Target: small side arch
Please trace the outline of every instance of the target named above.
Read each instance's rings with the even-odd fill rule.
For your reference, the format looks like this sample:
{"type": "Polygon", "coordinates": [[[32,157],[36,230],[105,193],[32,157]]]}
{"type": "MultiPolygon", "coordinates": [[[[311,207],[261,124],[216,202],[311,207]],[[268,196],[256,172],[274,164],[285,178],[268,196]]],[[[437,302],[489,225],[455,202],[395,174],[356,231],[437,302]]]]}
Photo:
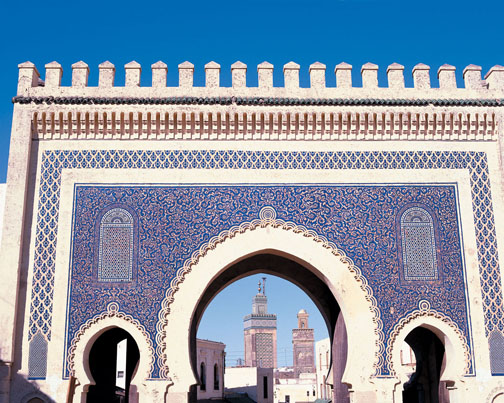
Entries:
{"type": "Polygon", "coordinates": [[[132,317],[119,311],[119,306],[115,303],[110,303],[107,308],[107,312],[97,316],[84,324],[77,333],[72,341],[68,360],[70,372],[78,381],[79,385],[76,389],[75,395],[80,397],[81,401],[85,401],[85,396],[90,386],[95,384],[89,365],[89,354],[94,343],[103,333],[113,328],[121,328],[130,334],[135,341],[138,347],[140,355],[138,368],[131,381],[131,385],[136,386],[138,393],[142,394],[144,381],[150,378],[154,360],[154,353],[151,341],[142,325],[132,317]]]}
{"type": "MultiPolygon", "coordinates": [[[[401,347],[407,336],[416,328],[421,327],[428,329],[437,336],[442,343],[445,349],[446,361],[446,366],[440,376],[440,380],[456,388],[463,380],[463,376],[468,374],[471,362],[471,358],[469,348],[465,337],[456,324],[443,314],[431,309],[428,301],[420,301],[419,305],[419,309],[412,312],[395,326],[391,334],[387,349],[387,360],[391,374],[393,374],[401,385],[408,381],[408,377],[401,369],[401,347]]],[[[395,394],[397,394],[394,401],[401,401],[400,395],[402,392],[401,387],[396,387],[395,394]]]]}

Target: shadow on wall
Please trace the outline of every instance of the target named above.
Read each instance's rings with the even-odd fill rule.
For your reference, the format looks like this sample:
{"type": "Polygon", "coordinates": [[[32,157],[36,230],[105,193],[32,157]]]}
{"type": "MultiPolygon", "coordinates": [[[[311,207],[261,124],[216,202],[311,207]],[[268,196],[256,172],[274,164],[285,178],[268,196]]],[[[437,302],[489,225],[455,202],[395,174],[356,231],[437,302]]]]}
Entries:
{"type": "Polygon", "coordinates": [[[247,386],[232,388],[225,388],[225,395],[226,399],[231,398],[238,397],[243,397],[241,396],[245,395],[248,397],[252,397],[256,395],[257,388],[256,384],[251,386],[247,386]]]}
{"type": "MultiPolygon", "coordinates": [[[[44,393],[38,389],[37,380],[29,380],[24,376],[16,373],[12,375],[11,388],[11,401],[18,401],[21,403],[54,403],[55,401],[44,393]]],[[[9,383],[8,366],[2,361],[0,361],[0,381],[2,384],[9,383]]]]}

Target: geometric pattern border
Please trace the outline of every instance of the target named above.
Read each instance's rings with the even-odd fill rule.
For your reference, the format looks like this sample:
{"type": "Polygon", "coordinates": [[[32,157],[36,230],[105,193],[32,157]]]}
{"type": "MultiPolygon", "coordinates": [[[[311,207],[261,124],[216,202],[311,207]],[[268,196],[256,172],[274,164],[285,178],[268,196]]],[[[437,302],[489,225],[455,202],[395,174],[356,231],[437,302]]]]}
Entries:
{"type": "Polygon", "coordinates": [[[253,169],[261,170],[274,169],[306,169],[310,170],[351,169],[468,169],[470,177],[474,223],[478,254],[480,280],[485,321],[485,332],[487,336],[495,329],[504,334],[504,312],[493,207],[486,153],[482,152],[447,151],[351,151],[329,152],[281,151],[200,150],[49,150],[42,153],[34,258],[33,278],[30,309],[29,340],[39,331],[49,341],[51,337],[56,247],[57,241],[61,175],[63,169],[253,169]]]}

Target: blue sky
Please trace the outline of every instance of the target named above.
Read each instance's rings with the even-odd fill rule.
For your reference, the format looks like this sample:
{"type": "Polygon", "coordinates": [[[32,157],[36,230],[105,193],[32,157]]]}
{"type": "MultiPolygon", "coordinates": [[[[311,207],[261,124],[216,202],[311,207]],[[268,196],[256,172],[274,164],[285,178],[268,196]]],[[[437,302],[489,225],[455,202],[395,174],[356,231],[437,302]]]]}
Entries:
{"type": "MultiPolygon", "coordinates": [[[[178,84],[177,65],[187,59],[195,65],[195,85],[204,85],[204,64],[212,60],[221,64],[221,85],[230,86],[230,65],[238,59],[248,65],[248,86],[257,85],[256,65],[266,60],[275,65],[274,85],[279,86],[283,83],[282,66],[292,60],[301,65],[301,86],[308,86],[308,66],[317,60],[327,65],[327,84],[334,87],[334,66],[343,61],[354,65],[353,78],[355,85],[360,85],[360,66],[368,61],[378,64],[380,86],[386,86],[386,67],[394,61],[404,65],[406,85],[412,87],[411,68],[419,62],[431,65],[431,79],[436,83],[436,71],[440,65],[447,63],[457,66],[457,82],[462,86],[462,70],[469,64],[482,65],[484,75],[492,65],[504,64],[504,30],[502,26],[503,0],[479,1],[427,0],[416,1],[398,0],[276,0],[146,1],[141,2],[96,0],[78,1],[3,1],[0,6],[0,134],[0,182],[5,182],[12,111],[11,99],[16,93],[18,69],[16,64],[29,60],[36,64],[43,77],[45,64],[55,60],[63,65],[63,85],[69,85],[71,78],[71,64],[81,59],[90,65],[90,85],[97,85],[99,63],[108,60],[116,65],[116,86],[124,83],[124,64],[136,59],[143,67],[142,85],[151,85],[150,65],[160,59],[168,64],[168,86],[178,84]]],[[[230,314],[236,319],[225,324],[237,334],[233,345],[215,331],[206,330],[202,336],[219,338],[228,344],[229,350],[243,350],[242,331],[242,317],[250,311],[250,302],[258,280],[254,278],[247,278],[227,289],[214,300],[215,312],[230,314]],[[235,302],[238,295],[241,303],[226,304],[226,297],[235,302]]],[[[306,296],[302,298],[294,285],[278,285],[276,292],[273,278],[269,282],[270,310],[279,314],[279,348],[290,347],[290,332],[296,322],[295,314],[302,306],[310,312],[314,310],[306,296]],[[285,305],[284,300],[297,302],[285,305]]],[[[312,315],[318,338],[324,337],[316,318],[312,315]]]]}

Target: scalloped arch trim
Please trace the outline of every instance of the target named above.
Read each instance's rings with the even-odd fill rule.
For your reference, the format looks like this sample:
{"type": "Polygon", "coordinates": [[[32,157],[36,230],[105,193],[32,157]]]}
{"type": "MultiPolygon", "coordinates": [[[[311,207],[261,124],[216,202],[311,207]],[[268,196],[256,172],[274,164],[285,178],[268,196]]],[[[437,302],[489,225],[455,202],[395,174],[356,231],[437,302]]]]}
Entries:
{"type": "Polygon", "coordinates": [[[75,359],[77,347],[83,336],[91,327],[108,318],[116,318],[127,322],[133,325],[143,336],[143,341],[147,344],[149,353],[148,361],[149,365],[149,375],[152,374],[154,363],[154,351],[153,344],[145,327],[137,320],[131,316],[119,310],[119,304],[115,302],[112,302],[107,305],[107,310],[95,316],[87,321],[81,326],[72,339],[67,359],[67,363],[69,371],[72,376],[75,376],[75,359]]]}
{"type": "Polygon", "coordinates": [[[465,366],[463,371],[465,375],[469,374],[471,362],[470,350],[466,338],[456,323],[450,318],[444,314],[432,309],[429,301],[425,300],[421,300],[419,303],[419,308],[413,311],[397,323],[392,330],[391,333],[386,351],[387,362],[386,364],[392,376],[397,377],[396,372],[393,367],[393,350],[396,339],[403,328],[414,319],[422,317],[432,317],[440,320],[451,328],[456,333],[464,352],[465,366]]]}

